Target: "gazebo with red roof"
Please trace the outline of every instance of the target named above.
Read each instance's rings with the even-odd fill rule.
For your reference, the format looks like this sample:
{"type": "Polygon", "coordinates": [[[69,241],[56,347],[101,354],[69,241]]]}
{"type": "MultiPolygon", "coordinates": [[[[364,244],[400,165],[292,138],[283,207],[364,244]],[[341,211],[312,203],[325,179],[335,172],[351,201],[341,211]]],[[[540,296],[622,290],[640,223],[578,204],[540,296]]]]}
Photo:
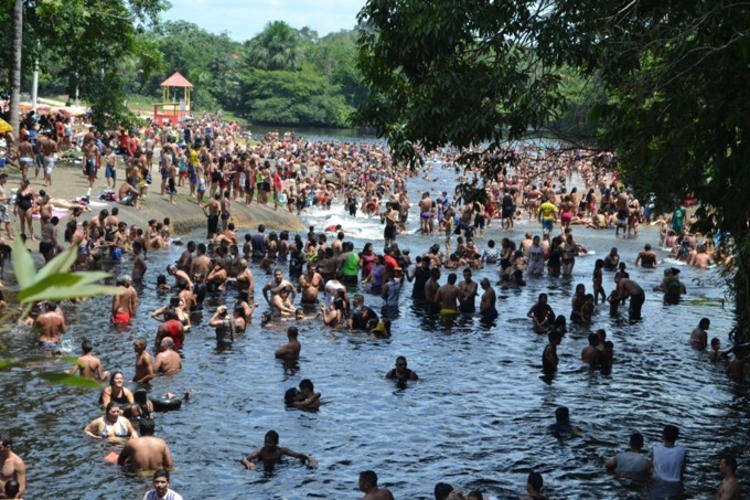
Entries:
{"type": "Polygon", "coordinates": [[[183,76],[178,72],[176,72],[162,83],[163,95],[162,103],[154,104],[154,119],[158,122],[164,123],[165,121],[176,122],[182,117],[191,115],[190,103],[190,96],[193,85],[183,76]],[[178,102],[170,102],[170,88],[184,88],[184,98],[178,102]]]}

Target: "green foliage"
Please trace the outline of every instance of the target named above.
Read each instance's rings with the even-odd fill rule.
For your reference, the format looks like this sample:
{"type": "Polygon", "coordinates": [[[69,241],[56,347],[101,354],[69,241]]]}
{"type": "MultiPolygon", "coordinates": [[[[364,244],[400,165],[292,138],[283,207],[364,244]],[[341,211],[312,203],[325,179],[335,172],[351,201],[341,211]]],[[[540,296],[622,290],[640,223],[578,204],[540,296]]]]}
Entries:
{"type": "MultiPolygon", "coordinates": [[[[35,57],[40,61],[40,95],[68,95],[72,101],[77,92],[81,100],[93,108],[95,124],[103,128],[119,123],[132,123],[136,118],[124,107],[128,96],[136,94],[151,97],[153,104],[161,100],[160,82],[177,70],[195,85],[192,95],[193,107],[197,112],[225,110],[261,123],[293,125],[347,126],[349,117],[367,93],[356,65],[356,33],[350,30],[321,37],[309,28],[296,29],[282,21],[270,22],[260,34],[243,43],[234,41],[226,33],[212,34],[194,24],[183,21],[155,23],[166,3],[160,0],[74,0],[68,1],[46,0],[27,3],[24,39],[24,87],[28,89],[35,57]],[[250,96],[251,89],[245,83],[254,81],[253,70],[299,73],[301,94],[292,96],[293,105],[290,109],[279,97],[283,93],[289,101],[288,75],[272,80],[282,85],[262,95],[250,96]],[[309,93],[305,88],[312,84],[318,91],[306,104],[309,93]],[[247,107],[249,99],[256,104],[247,107]]],[[[0,81],[7,80],[10,63],[10,44],[0,46],[0,81]]],[[[0,0],[0,25],[10,25],[11,0],[0,0]]]]}
{"type": "Polygon", "coordinates": [[[302,41],[299,31],[282,21],[274,21],[268,23],[263,31],[245,44],[246,63],[251,67],[273,71],[294,71],[299,69],[303,60],[302,41]]]}
{"type": "Polygon", "coordinates": [[[106,286],[95,284],[109,276],[106,272],[69,272],[77,257],[77,248],[73,246],[58,255],[37,272],[31,257],[20,239],[14,240],[12,259],[15,272],[20,288],[17,298],[22,305],[29,305],[45,300],[57,301],[67,299],[75,299],[105,295],[114,295],[120,291],[117,287],[106,286]]]}
{"type": "Polygon", "coordinates": [[[48,372],[34,372],[35,375],[43,379],[57,384],[89,389],[101,389],[102,385],[95,380],[75,375],[71,375],[66,373],[48,372]]]}
{"type": "Polygon", "coordinates": [[[538,10],[541,6],[538,1],[457,3],[446,0],[427,2],[409,2],[405,0],[368,0],[358,17],[360,23],[358,65],[370,93],[358,110],[356,120],[374,127],[378,135],[388,137],[390,145],[398,138],[388,136],[390,124],[401,124],[408,138],[429,150],[448,144],[463,148],[487,141],[495,148],[504,140],[522,138],[531,129],[540,129],[563,108],[564,102],[560,89],[560,77],[553,66],[548,65],[532,47],[540,43],[542,18],[538,10]]]}
{"type": "MultiPolygon", "coordinates": [[[[107,286],[96,284],[110,275],[103,272],[69,272],[76,259],[78,250],[75,245],[59,254],[38,271],[36,271],[33,261],[20,238],[14,241],[12,255],[13,269],[20,288],[16,297],[20,304],[26,306],[22,314],[21,320],[27,315],[33,304],[43,301],[71,300],[104,295],[114,295],[120,292],[117,287],[107,286]]],[[[64,373],[33,372],[34,376],[59,384],[84,388],[101,388],[100,384],[93,380],[64,373]]],[[[17,366],[22,366],[32,360],[0,360],[0,369],[6,369],[17,366]]],[[[76,363],[77,359],[65,357],[66,362],[76,363]]]]}
{"type": "MultiPolygon", "coordinates": [[[[168,7],[168,3],[160,0],[46,0],[25,2],[24,23],[24,48],[23,61],[24,81],[29,83],[34,59],[38,57],[42,74],[40,89],[76,96],[75,92],[92,107],[95,123],[102,126],[118,121],[129,122],[132,118],[123,105],[125,91],[132,76],[131,67],[146,77],[161,68],[161,57],[154,45],[138,36],[140,30],[153,25],[161,11],[168,7]]],[[[0,21],[5,22],[5,9],[0,9],[0,21]]],[[[1,54],[7,62],[9,53],[5,52],[1,54]]],[[[9,0],[2,0],[1,5],[9,4],[9,0]]]]}
{"type": "Polygon", "coordinates": [[[252,69],[247,72],[243,81],[244,94],[247,108],[253,120],[260,123],[282,123],[298,125],[335,126],[344,126],[348,115],[353,109],[345,104],[343,97],[335,93],[335,88],[331,86],[325,78],[307,66],[298,71],[267,71],[259,69],[252,69]]]}

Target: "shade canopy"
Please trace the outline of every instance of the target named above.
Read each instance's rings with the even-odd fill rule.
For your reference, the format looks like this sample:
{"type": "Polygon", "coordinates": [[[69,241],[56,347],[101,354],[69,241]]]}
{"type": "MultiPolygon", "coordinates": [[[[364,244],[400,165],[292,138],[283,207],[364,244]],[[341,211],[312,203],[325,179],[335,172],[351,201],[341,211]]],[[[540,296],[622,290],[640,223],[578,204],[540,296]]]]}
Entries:
{"type": "Polygon", "coordinates": [[[160,87],[177,87],[192,88],[193,86],[187,79],[178,72],[176,72],[166,80],[160,84],[160,87]]]}

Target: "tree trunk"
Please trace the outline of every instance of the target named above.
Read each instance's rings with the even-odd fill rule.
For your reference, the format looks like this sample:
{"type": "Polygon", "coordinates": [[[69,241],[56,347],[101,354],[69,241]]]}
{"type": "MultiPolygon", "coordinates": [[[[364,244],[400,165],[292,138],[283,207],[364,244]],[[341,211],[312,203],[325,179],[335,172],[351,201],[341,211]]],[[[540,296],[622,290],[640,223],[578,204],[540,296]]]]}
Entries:
{"type": "Polygon", "coordinates": [[[10,123],[17,138],[20,128],[20,114],[19,110],[20,102],[21,83],[22,61],[23,14],[23,0],[15,0],[13,15],[13,20],[11,78],[10,123]]]}

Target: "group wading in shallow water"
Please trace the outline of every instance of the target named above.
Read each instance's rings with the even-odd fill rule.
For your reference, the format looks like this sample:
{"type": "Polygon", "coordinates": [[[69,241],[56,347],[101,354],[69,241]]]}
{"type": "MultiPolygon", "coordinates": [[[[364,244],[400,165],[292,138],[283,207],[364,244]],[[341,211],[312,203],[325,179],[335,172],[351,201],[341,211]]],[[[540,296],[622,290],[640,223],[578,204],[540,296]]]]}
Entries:
{"type": "MultiPolygon", "coordinates": [[[[251,341],[249,331],[286,333],[287,340],[259,364],[278,360],[290,373],[303,367],[312,331],[337,331],[363,342],[380,342],[386,350],[401,332],[403,308],[412,303],[429,320],[446,327],[473,319],[498,336],[510,312],[497,293],[514,293],[526,287],[568,282],[575,291],[565,299],[542,292],[528,311],[528,335],[546,335],[547,346],[528,355],[548,383],[555,383],[556,372],[584,367],[617,378],[617,346],[629,340],[607,335],[604,322],[614,317],[626,335],[630,325],[658,320],[642,313],[647,294],[662,293],[665,306],[679,312],[690,289],[680,280],[678,264],[701,269],[707,265],[702,255],[714,250],[711,240],[688,231],[695,220],[687,216],[679,233],[667,235],[660,247],[671,246],[669,267],[647,244],[637,255],[621,255],[616,247],[595,265],[593,275],[581,271],[586,260],[594,262],[582,240],[587,231],[615,230],[612,237],[648,237],[638,226],[652,218],[631,192],[588,161],[547,152],[542,161],[557,165],[560,176],[539,175],[543,170],[530,150],[519,166],[486,181],[486,203],[462,203],[445,192],[421,191],[419,205],[411,208],[407,183],[414,172],[392,164],[379,145],[314,144],[291,137],[269,137],[256,147],[230,147],[228,127],[222,146],[197,143],[180,152],[179,141],[164,150],[167,161],[186,161],[187,181],[196,180],[196,196],[207,221],[207,241],[188,241],[176,263],[157,269],[150,265],[153,253],[170,251],[173,231],[168,221],[154,221],[143,229],[127,223],[129,206],[100,211],[88,220],[74,211],[66,221],[65,243],[78,249],[77,269],[117,269],[119,293],[113,297],[107,316],[115,329],[129,329],[138,315],[138,283],[159,288],[165,302],[150,316],[160,324],[139,333],[128,347],[135,351],[135,366],[128,373],[114,372],[102,394],[101,409],[89,408],[92,419],[85,432],[92,439],[128,439],[115,461],[133,470],[178,469],[182,456],[172,457],[166,442],[153,435],[154,403],[166,398],[152,395],[139,402],[126,384],[127,379],[148,392],[155,377],[166,377],[174,392],[181,392],[181,370],[194,361],[182,358],[183,348],[207,332],[215,342],[217,355],[229,355],[251,341]],[[334,225],[329,235],[312,229],[307,236],[268,229],[264,223],[246,233],[232,223],[232,203],[264,203],[303,214],[329,211],[341,203],[356,214],[361,201],[361,218],[382,222],[383,240],[361,243],[349,234],[346,224],[334,225]],[[663,270],[664,276],[647,283],[638,274],[631,278],[627,266],[663,270]],[[400,240],[404,233],[419,230],[425,247],[408,251],[400,240]],[[564,182],[575,171],[589,193],[583,196],[564,182]],[[522,240],[514,225],[529,228],[522,240]]],[[[73,307],[49,302],[33,307],[29,323],[43,350],[57,353],[69,327],[65,320],[73,307]]],[[[668,482],[682,482],[685,457],[670,424],[642,472],[668,482]]],[[[308,380],[267,403],[315,413],[325,422],[327,402],[308,380]]],[[[270,430],[262,446],[242,460],[247,469],[292,457],[315,467],[315,458],[279,446],[279,435],[270,430]]],[[[395,366],[370,367],[396,382],[399,391],[430,377],[429,363],[408,367],[406,357],[394,349],[395,366]]],[[[85,344],[74,373],[101,380],[109,375],[92,352],[117,348],[100,336],[85,344]]],[[[735,456],[725,457],[720,470],[724,498],[739,498],[735,456]]],[[[374,471],[360,473],[359,486],[366,498],[393,498],[389,490],[379,486],[374,471]]],[[[685,331],[685,342],[705,351],[710,318],[704,318],[693,332],[685,331]]],[[[565,437],[592,432],[585,426],[572,426],[562,410],[551,433],[565,437]]],[[[26,488],[17,469],[20,457],[8,451],[3,468],[3,481],[16,480],[26,488]]],[[[528,498],[544,498],[542,474],[529,474],[526,487],[528,498]]],[[[731,378],[741,379],[748,357],[739,352],[726,366],[731,378]]],[[[49,220],[36,233],[57,247],[56,225],[49,220]]],[[[720,363],[731,354],[721,352],[719,338],[711,340],[710,359],[720,363]]],[[[169,484],[169,474],[153,479],[157,499],[169,484]]],[[[22,182],[20,193],[37,204],[29,182],[22,182]]],[[[23,218],[21,231],[31,237],[35,220],[23,218]]],[[[612,470],[622,471],[630,457],[619,454],[612,470]]],[[[478,171],[461,174],[459,184],[472,184],[478,171]]],[[[631,440],[630,453],[639,453],[644,444],[631,440]]],[[[444,498],[464,495],[451,487],[444,498]]],[[[177,127],[171,133],[185,134],[185,127],[177,127]]],[[[133,192],[134,204],[145,193],[133,192]]],[[[0,201],[11,201],[2,189],[0,201]]],[[[155,128],[144,137],[161,135],[155,128]]],[[[166,441],[184,438],[165,434],[166,441]]]]}

